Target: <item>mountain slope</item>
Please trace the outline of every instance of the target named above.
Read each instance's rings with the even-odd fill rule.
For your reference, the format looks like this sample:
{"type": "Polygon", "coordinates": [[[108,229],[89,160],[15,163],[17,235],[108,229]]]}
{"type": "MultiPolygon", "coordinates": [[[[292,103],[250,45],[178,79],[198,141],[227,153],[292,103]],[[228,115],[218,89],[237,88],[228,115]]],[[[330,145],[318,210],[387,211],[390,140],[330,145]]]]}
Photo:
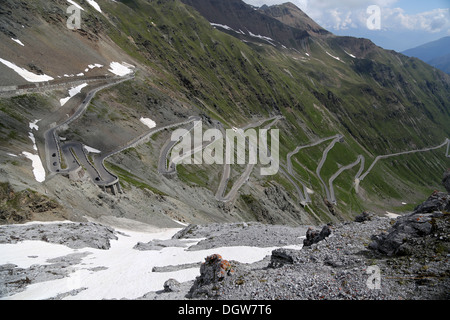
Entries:
{"type": "Polygon", "coordinates": [[[403,52],[402,53],[408,56],[418,58],[431,65],[447,73],[450,73],[450,37],[445,37],[438,40],[424,44],[415,48],[409,49],[403,52]]]}
{"type": "Polygon", "coordinates": [[[308,35],[307,30],[297,29],[283,23],[267,15],[263,14],[259,11],[239,0],[222,1],[208,0],[183,0],[184,3],[193,7],[207,19],[212,23],[226,25],[239,32],[233,32],[247,39],[259,39],[271,43],[274,39],[286,47],[299,49],[307,46],[308,35]]]}
{"type": "MultiPolygon", "coordinates": [[[[25,47],[16,49],[1,46],[0,57],[32,71],[30,61],[43,73],[56,78],[66,73],[76,74],[95,62],[105,67],[91,69],[80,81],[89,80],[89,75],[114,76],[108,70],[112,62],[125,62],[135,66],[135,79],[98,92],[80,119],[72,123],[61,135],[68,141],[78,141],[105,153],[112,152],[149,131],[140,121],[141,117],[153,119],[159,128],[186,121],[193,116],[202,117],[204,129],[214,127],[215,121],[220,121],[225,128],[244,127],[278,116],[285,117],[274,126],[280,130],[280,156],[282,169],[276,176],[262,177],[256,168],[241,188],[235,201],[222,202],[215,199],[224,171],[220,165],[179,165],[177,175],[168,177],[158,173],[159,156],[170,138],[172,130],[163,130],[144,141],[107,159],[106,167],[119,177],[125,195],[113,197],[85,180],[72,182],[59,175],[50,175],[44,183],[34,182],[29,161],[22,157],[12,157],[7,154],[19,155],[24,150],[33,151],[29,136],[30,124],[39,119],[36,137],[39,152],[44,160],[44,133],[56,123],[60,123],[73,113],[89,92],[104,82],[94,82],[62,107],[58,99],[65,98],[71,85],[0,99],[2,177],[18,188],[29,186],[60,201],[75,217],[113,215],[162,225],[175,224],[171,219],[192,223],[256,220],[268,223],[311,224],[348,219],[362,210],[373,210],[383,214],[386,210],[404,210],[402,202],[413,203],[439,187],[442,172],[450,165],[443,146],[427,152],[401,155],[379,161],[355,189],[359,165],[334,175],[361,157],[365,158],[364,173],[379,156],[440,146],[450,134],[450,77],[418,60],[377,47],[368,40],[334,36],[325,32],[289,4],[291,18],[284,23],[259,10],[255,10],[241,1],[158,1],[128,0],[118,2],[98,1],[102,14],[81,1],[84,19],[82,30],[68,31],[65,25],[66,1],[37,1],[26,5],[8,1],[8,10],[18,15],[1,15],[8,22],[1,36],[6,41],[13,36],[23,40],[25,47]],[[330,181],[334,181],[337,202],[334,206],[326,196],[330,181]],[[288,156],[298,147],[312,144],[323,141],[292,156],[289,170],[288,156]],[[343,140],[327,139],[342,134],[343,140]],[[36,32],[42,35],[36,40],[31,36],[36,32]],[[34,19],[24,19],[30,12],[34,19]]],[[[1,86],[20,85],[16,72],[2,66],[5,70],[1,86]]],[[[226,190],[241,178],[247,167],[233,165],[226,190]]]]}
{"type": "Polygon", "coordinates": [[[331,33],[320,26],[296,6],[293,3],[289,2],[281,5],[268,6],[264,6],[259,9],[261,11],[266,15],[270,16],[291,27],[302,30],[306,30],[308,33],[316,35],[331,35],[331,33]]]}

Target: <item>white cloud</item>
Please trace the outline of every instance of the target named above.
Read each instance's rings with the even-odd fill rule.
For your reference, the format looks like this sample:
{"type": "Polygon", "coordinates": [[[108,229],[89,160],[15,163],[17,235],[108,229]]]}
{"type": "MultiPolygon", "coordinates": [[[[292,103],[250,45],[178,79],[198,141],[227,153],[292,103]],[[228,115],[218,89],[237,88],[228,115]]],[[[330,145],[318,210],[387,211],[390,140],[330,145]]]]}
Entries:
{"type": "MultiPolygon", "coordinates": [[[[416,14],[407,14],[403,9],[394,7],[399,0],[320,0],[292,0],[292,2],[305,12],[313,19],[325,28],[331,31],[363,28],[367,28],[367,20],[369,16],[366,11],[369,5],[378,5],[381,9],[382,30],[397,30],[424,31],[429,33],[446,32],[450,32],[450,9],[436,9],[429,11],[416,14]]],[[[245,0],[245,2],[254,5],[260,6],[264,4],[270,5],[282,3],[288,0],[245,0]]]]}
{"type": "Polygon", "coordinates": [[[440,31],[450,30],[450,21],[449,17],[450,11],[449,9],[438,9],[413,15],[408,15],[404,13],[402,9],[398,9],[392,13],[390,18],[386,23],[391,23],[394,28],[397,20],[400,22],[400,27],[410,30],[418,30],[425,31],[433,33],[442,32],[440,31]]]}

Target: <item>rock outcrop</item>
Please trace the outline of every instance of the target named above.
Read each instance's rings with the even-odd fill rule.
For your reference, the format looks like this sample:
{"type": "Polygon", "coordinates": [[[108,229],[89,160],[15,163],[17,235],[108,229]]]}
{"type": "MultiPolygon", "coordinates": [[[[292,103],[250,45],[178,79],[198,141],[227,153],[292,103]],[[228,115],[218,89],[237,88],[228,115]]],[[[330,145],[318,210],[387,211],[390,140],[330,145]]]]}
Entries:
{"type": "Polygon", "coordinates": [[[415,208],[413,213],[400,217],[390,230],[386,233],[384,233],[374,236],[369,248],[389,256],[400,255],[409,255],[414,252],[417,241],[433,242],[433,236],[440,233],[448,235],[448,225],[450,206],[450,194],[435,191],[425,202],[415,208]]]}
{"type": "Polygon", "coordinates": [[[374,216],[374,214],[366,211],[356,217],[355,218],[355,222],[362,223],[367,221],[371,221],[374,216]]]}
{"type": "Polygon", "coordinates": [[[225,260],[219,254],[215,254],[207,257],[205,262],[201,265],[200,270],[200,276],[196,278],[194,283],[189,294],[190,297],[193,298],[200,296],[206,296],[210,297],[214,295],[215,284],[219,282],[224,280],[225,277],[230,276],[234,272],[231,265],[229,261],[225,260]]]}
{"type": "Polygon", "coordinates": [[[12,244],[27,240],[42,241],[50,243],[61,244],[73,249],[92,248],[103,250],[107,250],[111,248],[110,240],[117,240],[116,231],[109,227],[94,223],[54,223],[52,224],[15,225],[5,226],[0,226],[0,243],[7,243],[12,244]]]}
{"type": "Polygon", "coordinates": [[[180,284],[177,280],[173,279],[168,279],[164,284],[164,292],[178,292],[182,289],[180,289],[180,284]]]}
{"type": "Polygon", "coordinates": [[[58,203],[39,193],[29,190],[15,191],[9,183],[0,183],[0,225],[7,224],[17,224],[32,221],[36,219],[45,220],[64,220],[68,215],[65,209],[58,203]]]}
{"type": "Polygon", "coordinates": [[[307,247],[319,242],[325,239],[331,235],[332,231],[331,226],[327,225],[328,226],[324,226],[320,232],[311,228],[308,229],[306,234],[306,238],[303,243],[303,245],[307,247]]]}
{"type": "Polygon", "coordinates": [[[414,211],[416,213],[428,213],[439,212],[443,211],[450,212],[450,193],[446,193],[435,191],[426,201],[415,208],[414,211]]]}

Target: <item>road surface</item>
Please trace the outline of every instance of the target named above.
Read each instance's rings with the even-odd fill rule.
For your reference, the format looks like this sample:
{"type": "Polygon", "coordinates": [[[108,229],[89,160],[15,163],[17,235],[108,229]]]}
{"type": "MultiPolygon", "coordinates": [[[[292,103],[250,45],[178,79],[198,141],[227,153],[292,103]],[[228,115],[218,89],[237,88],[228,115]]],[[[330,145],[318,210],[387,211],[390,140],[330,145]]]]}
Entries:
{"type": "MultiPolygon", "coordinates": [[[[335,135],[335,136],[324,138],[310,144],[302,146],[298,146],[295,150],[287,155],[287,174],[285,171],[281,171],[291,183],[296,188],[299,195],[301,205],[304,206],[307,204],[312,202],[309,194],[307,190],[308,188],[304,182],[297,178],[294,172],[292,162],[292,157],[302,150],[308,148],[317,146],[327,141],[334,139],[342,138],[342,135],[335,135]],[[303,193],[297,184],[291,177],[295,177],[297,181],[299,181],[303,188],[303,193]]],[[[322,158],[323,162],[327,159],[322,158]]],[[[325,156],[325,151],[324,154],[325,156]]]]}
{"type": "Polygon", "coordinates": [[[379,160],[385,159],[398,156],[410,154],[426,152],[434,150],[440,149],[447,145],[446,157],[449,157],[450,140],[447,138],[444,143],[438,146],[417,150],[408,151],[397,153],[386,155],[376,157],[374,161],[367,171],[358,179],[362,182],[366,177],[372,170],[379,160]]]}
{"type": "MultiPolygon", "coordinates": [[[[229,181],[231,172],[231,168],[230,164],[224,163],[224,170],[218,189],[216,193],[216,200],[227,203],[233,201],[241,187],[248,181],[249,177],[255,166],[255,164],[248,164],[244,172],[238,179],[234,184],[231,189],[227,195],[225,195],[225,191],[229,181]]],[[[265,120],[261,120],[255,123],[245,126],[246,130],[252,128],[259,126],[265,122],[273,120],[271,123],[268,124],[263,128],[267,130],[274,126],[277,122],[284,117],[276,116],[265,120]]],[[[249,140],[250,153],[257,150],[258,146],[254,146],[252,142],[249,140]]],[[[227,145],[229,142],[226,133],[224,135],[227,140],[227,145]]],[[[243,132],[242,130],[237,132],[243,132]]]]}
{"type": "Polygon", "coordinates": [[[117,80],[94,89],[89,92],[84,100],[79,106],[72,116],[59,125],[48,130],[44,133],[46,161],[49,172],[54,174],[67,173],[77,170],[80,165],[85,168],[94,182],[99,185],[103,185],[109,183],[113,184],[117,182],[118,178],[112,175],[103,167],[97,167],[89,161],[86,152],[81,143],[75,142],[64,142],[62,146],[58,134],[58,132],[66,128],[73,122],[83,115],[87,107],[98,92],[109,87],[114,86],[125,81],[128,81],[134,78],[134,74],[125,77],[115,78],[117,80]],[[64,161],[67,167],[63,169],[62,166],[63,159],[64,156],[64,161]]]}

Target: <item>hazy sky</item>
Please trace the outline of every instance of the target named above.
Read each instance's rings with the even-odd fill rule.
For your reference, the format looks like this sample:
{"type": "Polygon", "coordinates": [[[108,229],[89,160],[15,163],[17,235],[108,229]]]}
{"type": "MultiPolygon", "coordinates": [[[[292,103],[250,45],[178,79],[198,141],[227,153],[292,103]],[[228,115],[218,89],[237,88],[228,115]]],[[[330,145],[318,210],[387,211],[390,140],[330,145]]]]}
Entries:
{"type": "MultiPolygon", "coordinates": [[[[450,0],[290,0],[296,5],[327,30],[339,35],[347,35],[363,37],[373,40],[376,44],[386,48],[401,51],[446,36],[450,36],[450,0]],[[366,24],[371,14],[367,12],[368,7],[374,5],[380,7],[381,30],[370,30],[366,24]]],[[[265,4],[269,5],[287,2],[289,0],[243,0],[247,3],[258,6],[265,4]]]]}

